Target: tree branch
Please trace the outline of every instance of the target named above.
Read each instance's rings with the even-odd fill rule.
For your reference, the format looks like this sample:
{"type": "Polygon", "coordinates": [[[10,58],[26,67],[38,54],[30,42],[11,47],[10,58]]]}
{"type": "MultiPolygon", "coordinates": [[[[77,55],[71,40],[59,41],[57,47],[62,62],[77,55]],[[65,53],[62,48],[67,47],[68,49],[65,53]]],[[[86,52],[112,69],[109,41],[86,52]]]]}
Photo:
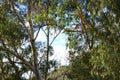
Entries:
{"type": "Polygon", "coordinates": [[[42,29],[42,30],[47,37],[47,34],[43,28],[42,29]]]}
{"type": "Polygon", "coordinates": [[[32,0],[29,0],[28,3],[28,16],[27,16],[30,27],[30,40],[31,46],[31,50],[33,57],[33,62],[35,71],[35,75],[38,80],[41,80],[41,75],[39,69],[38,61],[37,56],[35,42],[34,35],[32,22],[31,17],[31,10],[32,4],[32,0]]]}
{"type": "Polygon", "coordinates": [[[64,29],[64,31],[69,32],[75,32],[86,33],[88,31],[82,30],[74,30],[68,29],[64,29]]]}
{"type": "Polygon", "coordinates": [[[34,40],[36,40],[40,31],[41,26],[40,28],[39,26],[39,28],[34,40]]]}
{"type": "Polygon", "coordinates": [[[19,59],[26,65],[34,72],[35,72],[35,71],[31,64],[27,62],[24,58],[18,55],[14,52],[5,47],[4,48],[0,46],[0,50],[2,50],[6,52],[7,53],[9,53],[13,55],[19,59]]]}
{"type": "Polygon", "coordinates": [[[50,47],[54,41],[58,36],[61,32],[62,31],[61,29],[58,33],[57,35],[56,33],[56,37],[55,35],[52,41],[51,40],[50,47]]]}
{"type": "Polygon", "coordinates": [[[11,6],[13,10],[13,11],[17,17],[23,25],[23,26],[27,32],[30,37],[30,33],[25,24],[23,19],[19,16],[14,6],[14,0],[10,0],[11,6]]]}

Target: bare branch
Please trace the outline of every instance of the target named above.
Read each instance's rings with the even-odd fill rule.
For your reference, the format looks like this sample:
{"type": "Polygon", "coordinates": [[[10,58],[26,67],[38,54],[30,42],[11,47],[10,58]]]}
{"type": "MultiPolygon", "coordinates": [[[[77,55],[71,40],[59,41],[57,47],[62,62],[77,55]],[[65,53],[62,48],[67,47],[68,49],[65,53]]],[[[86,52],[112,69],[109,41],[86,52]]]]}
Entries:
{"type": "Polygon", "coordinates": [[[68,29],[64,29],[64,31],[69,32],[77,32],[84,33],[88,31],[80,30],[74,30],[68,29]]]}
{"type": "Polygon", "coordinates": [[[80,3],[76,0],[74,0],[75,4],[78,6],[76,10],[75,8],[76,17],[77,16],[81,19],[81,23],[84,28],[85,28],[85,26],[86,24],[88,28],[91,29],[94,27],[90,24],[89,25],[84,15],[83,14],[80,3]]]}
{"type": "Polygon", "coordinates": [[[30,0],[28,2],[28,16],[27,16],[29,24],[30,29],[30,33],[31,37],[30,37],[33,41],[34,37],[33,28],[31,17],[31,11],[32,3],[31,5],[32,1],[30,0]]]}
{"type": "Polygon", "coordinates": [[[47,34],[43,28],[42,29],[42,30],[47,37],[47,34]]]}
{"type": "Polygon", "coordinates": [[[56,33],[56,35],[51,42],[50,45],[51,46],[54,41],[58,36],[61,32],[62,31],[61,29],[58,33],[57,35],[56,33]]]}
{"type": "Polygon", "coordinates": [[[45,55],[46,54],[43,54],[38,64],[40,64],[41,63],[43,58],[45,55]]]}
{"type": "Polygon", "coordinates": [[[39,26],[39,28],[34,40],[36,40],[40,31],[41,26],[40,28],[39,26]]]}

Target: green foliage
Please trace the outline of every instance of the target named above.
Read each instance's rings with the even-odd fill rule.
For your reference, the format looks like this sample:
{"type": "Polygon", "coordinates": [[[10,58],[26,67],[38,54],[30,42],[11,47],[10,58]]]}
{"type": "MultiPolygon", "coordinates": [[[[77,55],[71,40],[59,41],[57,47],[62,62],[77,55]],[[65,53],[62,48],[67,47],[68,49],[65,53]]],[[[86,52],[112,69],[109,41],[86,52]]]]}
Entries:
{"type": "MultiPolygon", "coordinates": [[[[23,30],[22,26],[19,21],[10,11],[10,4],[6,2],[5,2],[1,4],[0,5],[0,80],[25,80],[22,77],[23,73],[24,73],[29,69],[25,69],[27,68],[22,64],[19,64],[19,60],[15,58],[17,57],[16,56],[12,56],[14,55],[10,53],[12,53],[11,50],[20,49],[22,43],[20,42],[24,39],[26,39],[26,33],[24,33],[24,28],[23,30]],[[22,68],[19,67],[22,66],[22,68]]],[[[16,53],[16,52],[17,51],[13,52],[16,53]]]]}
{"type": "Polygon", "coordinates": [[[3,26],[1,23],[0,29],[0,33],[1,39],[5,39],[5,42],[6,40],[8,44],[11,45],[15,43],[16,43],[16,44],[20,43],[20,38],[23,38],[23,35],[21,31],[20,26],[19,26],[16,24],[12,22],[7,22],[6,24],[8,25],[3,24],[3,26]],[[14,43],[12,43],[13,41],[14,43]]]}
{"type": "Polygon", "coordinates": [[[25,1],[23,0],[18,0],[22,3],[25,1]]]}
{"type": "MultiPolygon", "coordinates": [[[[35,78],[37,78],[40,76],[44,79],[48,71],[46,70],[48,69],[57,67],[56,65],[56,61],[52,60],[50,61],[46,60],[49,56],[53,55],[53,49],[51,46],[52,43],[55,39],[59,34],[60,34],[61,30],[58,34],[56,30],[59,30],[59,27],[55,27],[59,24],[64,26],[63,21],[59,20],[56,20],[56,17],[64,18],[64,13],[62,13],[63,10],[59,10],[58,3],[59,1],[56,0],[52,1],[42,0],[44,1],[39,1],[33,0],[35,1],[25,0],[10,0],[12,1],[7,1],[3,3],[2,2],[2,7],[0,4],[0,50],[7,56],[2,56],[0,62],[5,59],[9,61],[7,62],[11,64],[3,64],[7,67],[10,67],[7,69],[8,68],[2,68],[2,71],[5,71],[9,73],[4,74],[6,75],[4,76],[8,75],[7,79],[17,79],[17,75],[19,79],[21,78],[22,74],[26,73],[27,71],[31,71],[35,74],[35,78]],[[43,31],[48,38],[47,39],[48,46],[47,44],[47,51],[46,48],[42,48],[43,52],[40,52],[39,49],[41,48],[41,44],[37,46],[36,45],[36,41],[37,35],[35,35],[36,32],[34,31],[38,31],[39,32],[42,27],[44,27],[43,31]],[[51,43],[48,41],[49,37],[48,36],[51,36],[52,34],[56,35],[51,43]],[[50,31],[54,29],[55,29],[54,32],[55,33],[53,33],[50,31]],[[27,9],[27,11],[24,10],[24,7],[28,8],[27,9]],[[39,72],[39,68],[42,74],[38,74],[39,72]],[[14,76],[16,77],[12,76],[16,73],[18,73],[14,76]],[[23,72],[21,72],[21,69],[23,69],[23,72]],[[12,70],[14,71],[10,73],[8,72],[12,71],[12,70]],[[48,26],[49,28],[51,30],[48,30],[48,26]],[[10,69],[9,68],[13,67],[14,68],[10,69]],[[15,66],[18,65],[20,66],[15,66]],[[28,22],[28,26],[27,24],[28,22]],[[39,66],[38,64],[39,62],[39,66]]],[[[62,5],[60,5],[61,9],[62,9],[62,5]]]]}
{"type": "Polygon", "coordinates": [[[24,35],[24,33],[22,32],[23,28],[22,30],[21,26],[17,21],[17,19],[15,22],[14,18],[12,21],[11,18],[13,18],[12,15],[8,15],[7,13],[9,12],[9,7],[3,7],[7,4],[3,5],[0,9],[0,35],[1,39],[0,40],[4,40],[4,42],[5,42],[9,45],[20,44],[20,40],[23,39],[24,35]],[[8,9],[5,11],[3,10],[8,9]]]}
{"type": "Polygon", "coordinates": [[[61,80],[66,79],[64,80],[69,80],[67,76],[68,69],[67,68],[69,67],[65,66],[61,66],[61,67],[54,71],[52,71],[49,73],[48,80],[55,80],[53,79],[57,80],[61,80]]]}
{"type": "Polygon", "coordinates": [[[98,1],[90,0],[30,0],[16,0],[4,0],[2,4],[0,4],[0,61],[2,65],[2,70],[0,71],[4,74],[0,74],[0,79],[11,79],[9,80],[18,79],[22,80],[21,75],[28,71],[31,71],[36,75],[31,78],[39,79],[37,78],[41,75],[43,79],[46,78],[48,69],[55,68],[56,70],[56,62],[47,60],[51,55],[53,49],[50,42],[51,35],[55,35],[54,40],[59,34],[63,30],[68,34],[68,38],[67,47],[69,47],[69,53],[70,65],[66,68],[62,67],[56,71],[49,73],[49,79],[57,79],[61,80],[63,79],[84,80],[116,80],[120,79],[119,75],[120,75],[120,47],[119,49],[120,43],[120,9],[119,0],[96,0],[98,1]],[[39,50],[41,48],[36,46],[35,34],[34,30],[39,32],[41,28],[47,37],[47,52],[44,47],[42,52],[39,53],[39,50]],[[27,11],[21,10],[20,5],[28,6],[27,11]],[[4,62],[4,58],[8,60],[7,62],[4,62]],[[41,74],[38,74],[40,68],[41,70],[41,74]],[[38,56],[42,54],[43,52],[44,56],[38,56]],[[26,25],[27,23],[28,21],[29,25],[26,25]],[[15,3],[14,1],[19,1],[15,3]],[[15,5],[15,10],[13,9],[15,5]]]}
{"type": "Polygon", "coordinates": [[[120,57],[119,52],[120,54],[120,50],[118,46],[120,45],[120,37],[119,39],[120,33],[120,27],[119,29],[120,24],[119,11],[119,7],[118,9],[119,4],[117,4],[116,0],[108,1],[110,0],[104,1],[100,1],[102,0],[97,1],[87,0],[81,0],[81,2],[78,6],[82,8],[82,14],[79,10],[76,10],[78,16],[81,21],[81,22],[77,23],[82,25],[78,27],[76,27],[77,29],[81,28],[82,30],[79,32],[72,33],[72,32],[67,35],[69,35],[68,40],[68,44],[67,44],[70,49],[69,53],[70,59],[70,70],[71,70],[68,76],[69,76],[70,79],[80,80],[78,79],[87,80],[117,80],[120,78],[119,75],[119,65],[120,63],[118,62],[120,57]],[[83,24],[82,22],[84,22],[84,26],[83,24]],[[86,62],[84,61],[85,59],[86,61],[86,62]],[[113,64],[116,63],[116,65],[113,64]],[[114,75],[115,73],[116,75],[116,76],[114,75]],[[82,4],[84,3],[85,5],[82,4]],[[82,15],[83,17],[80,16],[82,15]],[[90,27],[91,25],[91,29],[90,27]],[[84,56],[86,57],[83,57],[84,56]]]}
{"type": "Polygon", "coordinates": [[[120,59],[118,59],[120,56],[118,53],[114,53],[117,51],[113,51],[109,50],[110,48],[109,49],[107,45],[100,45],[96,48],[92,50],[94,51],[90,51],[92,52],[91,55],[91,59],[89,59],[91,64],[93,67],[91,70],[91,75],[102,77],[100,78],[105,80],[109,79],[113,79],[114,80],[119,79],[119,76],[118,76],[119,74],[118,71],[116,71],[120,68],[117,66],[119,66],[119,62],[117,62],[117,59],[119,61],[120,59]],[[114,73],[117,74],[118,74],[118,75],[116,75],[116,78],[114,74],[114,73]],[[113,65],[115,62],[117,65],[113,65]],[[114,70],[115,68],[116,70],[114,70]]]}
{"type": "Polygon", "coordinates": [[[77,56],[73,56],[73,57],[70,62],[70,66],[68,67],[70,67],[68,73],[67,74],[68,78],[72,79],[73,80],[80,80],[78,79],[83,80],[91,80],[92,79],[93,80],[94,79],[91,75],[89,71],[90,71],[92,66],[91,65],[89,61],[90,57],[90,53],[82,53],[82,54],[77,56]]]}

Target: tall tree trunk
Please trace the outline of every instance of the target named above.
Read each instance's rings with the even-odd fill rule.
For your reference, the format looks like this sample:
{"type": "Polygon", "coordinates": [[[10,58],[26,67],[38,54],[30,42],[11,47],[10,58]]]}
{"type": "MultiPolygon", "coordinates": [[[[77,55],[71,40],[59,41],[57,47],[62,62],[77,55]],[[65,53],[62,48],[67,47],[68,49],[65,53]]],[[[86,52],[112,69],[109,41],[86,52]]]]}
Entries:
{"type": "Polygon", "coordinates": [[[35,43],[34,35],[32,23],[31,16],[31,10],[32,4],[32,0],[29,0],[28,5],[28,20],[30,27],[30,40],[31,46],[31,50],[33,57],[33,62],[35,63],[33,63],[35,71],[35,73],[37,80],[41,80],[41,74],[40,74],[38,62],[37,57],[37,53],[35,43]]]}
{"type": "Polygon", "coordinates": [[[37,80],[41,80],[41,76],[38,63],[37,56],[37,54],[35,44],[34,40],[32,41],[31,42],[31,47],[33,56],[34,60],[33,58],[34,62],[34,65],[35,73],[37,80]]]}
{"type": "Polygon", "coordinates": [[[46,5],[47,15],[47,20],[46,19],[47,27],[47,48],[46,61],[46,69],[45,76],[45,80],[47,80],[48,71],[49,67],[49,51],[50,53],[49,44],[50,46],[49,42],[49,38],[50,34],[49,36],[50,30],[50,28],[47,21],[48,20],[48,16],[49,8],[49,0],[47,0],[46,4],[47,6],[46,5]]]}
{"type": "Polygon", "coordinates": [[[48,71],[49,65],[49,51],[50,53],[49,46],[49,26],[47,26],[47,48],[46,61],[46,69],[45,76],[45,80],[47,80],[48,71]]]}

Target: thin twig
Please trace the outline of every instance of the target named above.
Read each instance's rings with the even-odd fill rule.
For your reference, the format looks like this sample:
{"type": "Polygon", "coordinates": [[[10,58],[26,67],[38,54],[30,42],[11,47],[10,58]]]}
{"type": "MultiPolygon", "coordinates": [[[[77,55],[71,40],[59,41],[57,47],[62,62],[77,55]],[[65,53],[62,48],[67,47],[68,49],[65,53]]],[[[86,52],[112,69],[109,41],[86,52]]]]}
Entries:
{"type": "Polygon", "coordinates": [[[56,33],[56,37],[55,35],[52,41],[51,40],[50,47],[54,41],[58,36],[61,32],[62,31],[61,29],[58,33],[57,35],[56,33]]]}
{"type": "Polygon", "coordinates": [[[46,54],[43,54],[38,64],[40,64],[41,63],[43,58],[45,55],[46,54]]]}
{"type": "Polygon", "coordinates": [[[81,30],[74,30],[68,29],[64,29],[64,31],[69,32],[76,32],[85,33],[87,31],[81,30]]]}
{"type": "Polygon", "coordinates": [[[42,29],[42,30],[47,37],[47,34],[43,28],[42,29]]]}
{"type": "Polygon", "coordinates": [[[39,28],[34,40],[36,40],[40,31],[41,26],[40,28],[39,26],[39,28]]]}

